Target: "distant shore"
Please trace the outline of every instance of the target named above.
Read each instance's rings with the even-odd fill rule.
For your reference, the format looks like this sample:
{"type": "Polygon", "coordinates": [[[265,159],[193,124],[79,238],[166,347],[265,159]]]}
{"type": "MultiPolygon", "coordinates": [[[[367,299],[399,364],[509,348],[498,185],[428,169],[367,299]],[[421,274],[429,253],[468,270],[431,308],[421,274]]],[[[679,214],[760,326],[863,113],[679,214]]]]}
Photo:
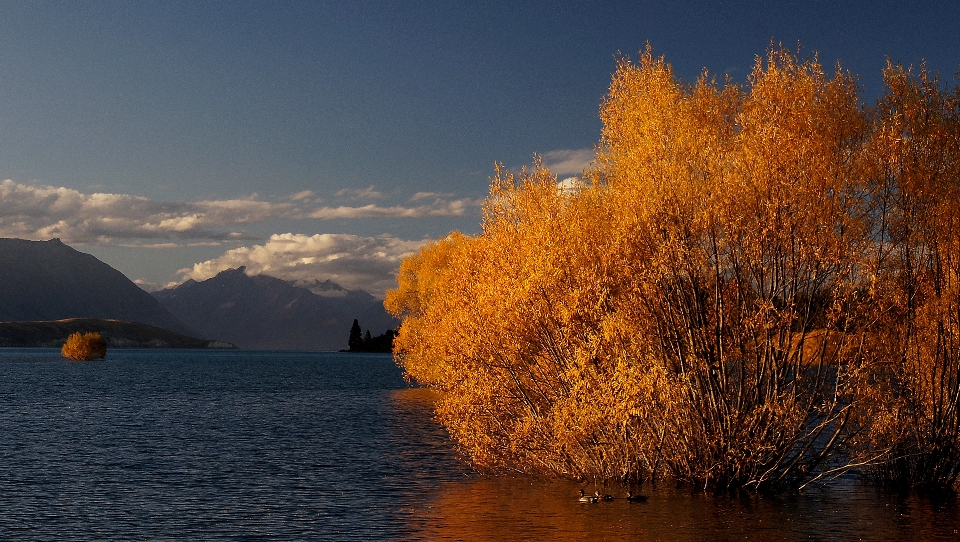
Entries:
{"type": "Polygon", "coordinates": [[[161,328],[140,323],[117,320],[82,318],[75,318],[51,321],[34,321],[0,322],[0,347],[61,347],[72,332],[98,332],[105,339],[108,348],[202,348],[235,349],[235,345],[221,341],[201,339],[180,334],[161,328]]]}

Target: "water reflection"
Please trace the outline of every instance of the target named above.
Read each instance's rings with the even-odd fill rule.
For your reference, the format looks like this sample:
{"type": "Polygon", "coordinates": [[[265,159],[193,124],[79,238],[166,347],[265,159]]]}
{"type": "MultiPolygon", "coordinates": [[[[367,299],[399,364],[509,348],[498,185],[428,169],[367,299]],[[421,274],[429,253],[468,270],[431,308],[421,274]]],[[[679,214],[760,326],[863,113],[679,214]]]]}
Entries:
{"type": "Polygon", "coordinates": [[[791,541],[812,540],[960,540],[960,503],[956,497],[933,498],[914,495],[891,495],[848,478],[825,488],[799,494],[718,496],[695,493],[666,484],[642,489],[649,499],[646,503],[627,502],[625,488],[518,476],[478,476],[457,461],[444,431],[430,420],[433,397],[430,391],[413,389],[394,392],[392,398],[407,437],[418,436],[423,447],[402,462],[416,475],[429,477],[418,482],[421,491],[402,512],[410,540],[657,540],[681,542],[711,540],[791,541]],[[589,494],[596,490],[614,495],[615,501],[590,504],[578,503],[578,490],[584,488],[589,494]],[[450,468],[463,474],[451,478],[450,468]]]}
{"type": "Polygon", "coordinates": [[[581,504],[577,502],[577,492],[581,485],[573,482],[517,477],[483,477],[445,484],[430,502],[431,507],[411,519],[425,529],[419,534],[422,539],[490,540],[495,539],[528,540],[569,540],[587,538],[594,540],[662,540],[666,541],[739,540],[774,541],[825,540],[960,540],[960,507],[954,498],[938,501],[916,496],[901,498],[885,494],[850,480],[828,488],[799,495],[723,497],[696,494],[670,487],[644,488],[650,499],[645,503],[631,503],[622,498],[626,494],[621,488],[605,488],[619,498],[611,502],[581,504]]]}

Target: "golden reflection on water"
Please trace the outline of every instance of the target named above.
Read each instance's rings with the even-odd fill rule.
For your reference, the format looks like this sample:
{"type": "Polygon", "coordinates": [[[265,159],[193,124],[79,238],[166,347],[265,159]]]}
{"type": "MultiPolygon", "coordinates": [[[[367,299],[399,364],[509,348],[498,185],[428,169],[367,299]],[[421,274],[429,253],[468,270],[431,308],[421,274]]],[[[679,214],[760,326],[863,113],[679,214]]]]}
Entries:
{"type": "MultiPolygon", "coordinates": [[[[462,465],[463,477],[437,481],[421,505],[402,510],[407,529],[416,540],[654,540],[682,542],[740,540],[763,541],[842,540],[900,541],[905,540],[960,540],[960,503],[956,497],[934,498],[890,495],[850,480],[801,494],[721,496],[708,495],[661,484],[654,488],[646,484],[640,492],[649,496],[647,503],[626,502],[625,487],[520,476],[482,476],[471,474],[468,466],[462,465]],[[578,489],[591,493],[596,490],[614,495],[614,501],[591,504],[578,503],[578,489]]],[[[429,418],[435,396],[428,390],[410,389],[397,391],[394,396],[397,407],[429,418]]],[[[445,433],[435,427],[410,438],[424,438],[430,453],[415,460],[450,460],[452,446],[443,440],[445,433]]]]}
{"type": "Polygon", "coordinates": [[[426,510],[417,511],[411,518],[420,531],[418,538],[426,540],[648,540],[677,541],[732,540],[781,541],[821,540],[960,540],[960,508],[954,498],[943,507],[914,496],[903,500],[880,494],[872,488],[859,486],[825,490],[803,495],[773,496],[720,497],[663,487],[645,489],[650,501],[644,503],[632,503],[623,499],[625,493],[620,487],[600,489],[616,496],[614,501],[580,505],[577,492],[582,485],[574,482],[500,476],[484,476],[464,482],[445,484],[426,510]]]}

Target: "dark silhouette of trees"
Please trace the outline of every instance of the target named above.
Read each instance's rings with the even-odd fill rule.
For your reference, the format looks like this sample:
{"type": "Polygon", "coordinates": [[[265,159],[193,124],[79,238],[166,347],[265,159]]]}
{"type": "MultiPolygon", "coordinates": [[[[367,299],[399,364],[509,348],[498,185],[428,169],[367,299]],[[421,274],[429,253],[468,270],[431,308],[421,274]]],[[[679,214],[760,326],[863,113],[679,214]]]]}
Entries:
{"type": "Polygon", "coordinates": [[[374,337],[368,329],[365,333],[360,326],[358,320],[355,319],[351,329],[348,344],[347,352],[364,352],[387,353],[392,352],[393,340],[396,334],[394,330],[388,330],[382,334],[374,337]]]}
{"type": "Polygon", "coordinates": [[[355,319],[351,328],[348,341],[348,346],[350,350],[354,350],[356,347],[362,343],[362,330],[359,324],[357,319],[355,319]]]}

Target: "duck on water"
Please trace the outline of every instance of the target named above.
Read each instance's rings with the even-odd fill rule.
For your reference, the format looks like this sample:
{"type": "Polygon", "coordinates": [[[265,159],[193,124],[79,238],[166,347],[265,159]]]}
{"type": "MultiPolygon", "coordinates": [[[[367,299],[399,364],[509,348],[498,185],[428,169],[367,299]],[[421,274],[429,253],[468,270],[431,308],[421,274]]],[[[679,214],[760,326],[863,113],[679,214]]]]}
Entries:
{"type": "Polygon", "coordinates": [[[579,494],[579,503],[596,503],[600,500],[598,495],[586,495],[583,489],[580,489],[579,494]]]}
{"type": "MultiPolygon", "coordinates": [[[[579,503],[597,503],[601,501],[610,501],[614,500],[614,496],[607,494],[600,494],[598,490],[592,495],[587,495],[582,488],[579,492],[579,503]]],[[[628,489],[626,499],[629,502],[646,502],[649,497],[642,495],[634,495],[628,489]]]]}
{"type": "Polygon", "coordinates": [[[628,490],[627,493],[626,500],[630,502],[647,502],[648,497],[644,495],[632,495],[631,491],[628,490]]]}

